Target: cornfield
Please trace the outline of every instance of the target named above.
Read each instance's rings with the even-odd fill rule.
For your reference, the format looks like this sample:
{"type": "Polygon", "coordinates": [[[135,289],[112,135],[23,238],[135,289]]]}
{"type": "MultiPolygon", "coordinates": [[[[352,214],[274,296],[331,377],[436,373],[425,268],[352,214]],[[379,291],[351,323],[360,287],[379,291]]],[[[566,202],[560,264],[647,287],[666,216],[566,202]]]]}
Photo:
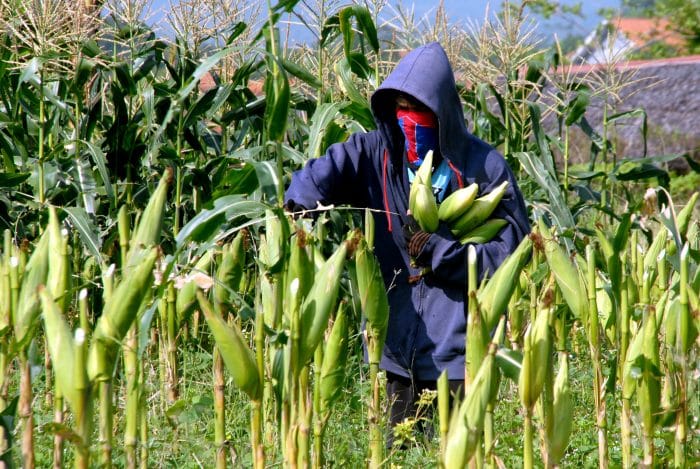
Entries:
{"type": "MultiPolygon", "coordinates": [[[[322,0],[314,8],[294,0],[259,7],[257,2],[193,0],[169,17],[175,37],[166,40],[139,20],[150,5],[131,1],[88,2],[0,0],[0,230],[0,464],[4,467],[306,467],[357,466],[522,467],[695,467],[700,464],[700,222],[696,205],[700,194],[671,194],[665,163],[683,154],[619,159],[614,144],[615,125],[645,114],[610,98],[603,123],[587,122],[585,109],[592,95],[617,96],[624,82],[571,74],[562,58],[534,40],[526,15],[526,3],[467,31],[449,26],[442,8],[430,28],[377,1],[349,7],[322,0]],[[435,393],[422,396],[422,413],[395,429],[394,446],[387,448],[387,403],[379,363],[387,327],[388,305],[384,283],[373,249],[375,213],[346,207],[321,207],[296,215],[281,207],[285,185],[294,170],[354,132],[374,129],[368,98],[405,49],[430,40],[444,43],[456,70],[470,131],[500,149],[520,180],[534,230],[496,271],[479,283],[469,275],[464,395],[452,402],[444,375],[435,393]],[[316,48],[287,46],[283,18],[303,13],[316,48]],[[576,129],[587,137],[588,163],[571,164],[570,132],[576,129]],[[435,433],[414,431],[434,424],[435,433]]],[[[465,261],[476,272],[473,256],[465,261]]]]}

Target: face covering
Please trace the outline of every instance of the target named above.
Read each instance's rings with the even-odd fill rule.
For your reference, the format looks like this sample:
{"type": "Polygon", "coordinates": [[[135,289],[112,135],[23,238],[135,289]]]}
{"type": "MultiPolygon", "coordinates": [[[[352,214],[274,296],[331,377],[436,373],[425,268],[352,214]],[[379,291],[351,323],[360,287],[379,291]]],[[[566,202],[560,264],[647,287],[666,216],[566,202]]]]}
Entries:
{"type": "Polygon", "coordinates": [[[398,109],[396,113],[399,126],[404,135],[409,166],[415,170],[420,166],[426,154],[430,150],[437,151],[438,145],[438,123],[436,115],[430,111],[423,111],[398,109]]]}

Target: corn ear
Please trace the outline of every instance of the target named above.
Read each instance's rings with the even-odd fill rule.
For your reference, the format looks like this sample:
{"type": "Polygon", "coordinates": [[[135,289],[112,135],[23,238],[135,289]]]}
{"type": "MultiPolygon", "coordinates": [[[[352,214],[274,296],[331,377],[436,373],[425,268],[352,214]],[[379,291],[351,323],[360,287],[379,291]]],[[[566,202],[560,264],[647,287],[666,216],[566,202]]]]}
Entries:
{"type": "Polygon", "coordinates": [[[374,247],[375,231],[375,221],[371,211],[367,208],[364,215],[364,236],[369,247],[372,248],[374,247]]]}
{"type": "Polygon", "coordinates": [[[461,188],[453,192],[442,201],[438,210],[438,217],[440,221],[450,223],[457,219],[469,209],[475,200],[478,193],[479,188],[477,183],[473,183],[468,186],[461,188]]]}
{"type": "Polygon", "coordinates": [[[66,311],[70,300],[69,295],[71,278],[70,269],[70,264],[68,256],[68,243],[67,236],[62,233],[55,207],[51,206],[49,209],[49,223],[47,229],[49,232],[49,266],[46,285],[55,300],[61,311],[66,311]]]}
{"type": "Polygon", "coordinates": [[[245,258],[244,242],[245,232],[241,230],[230,244],[224,245],[220,263],[215,276],[215,282],[213,286],[213,296],[215,308],[220,312],[225,305],[231,303],[231,292],[238,292],[243,274],[245,258]]]}
{"type": "Polygon", "coordinates": [[[73,336],[67,322],[65,320],[59,306],[48,289],[40,286],[39,295],[41,300],[42,314],[49,353],[54,363],[61,366],[55,366],[56,385],[73,409],[76,405],[81,396],[74,384],[75,368],[74,345],[73,336]]]}
{"type": "Polygon", "coordinates": [[[544,234],[546,259],[564,299],[576,318],[584,320],[587,318],[587,286],[582,273],[576,264],[571,261],[565,250],[553,237],[550,230],[546,227],[540,218],[540,232],[544,234]]]}
{"type": "Polygon", "coordinates": [[[367,345],[370,364],[376,364],[380,362],[387,330],[389,315],[389,306],[385,287],[379,264],[375,256],[363,241],[355,255],[355,262],[358,290],[362,312],[366,320],[366,329],[368,341],[367,345]]]}
{"type": "Polygon", "coordinates": [[[141,262],[141,252],[157,244],[160,239],[167,198],[167,194],[168,188],[173,178],[173,172],[172,168],[168,167],[161,178],[156,189],[139,219],[138,224],[130,240],[130,245],[127,263],[127,271],[137,265],[141,262]]]}
{"type": "Polygon", "coordinates": [[[267,272],[273,274],[279,272],[283,269],[287,254],[286,249],[290,232],[289,224],[287,218],[280,209],[276,210],[268,209],[265,212],[265,235],[261,237],[261,243],[259,257],[260,262],[267,272]]]}
{"type": "Polygon", "coordinates": [[[475,244],[481,244],[486,243],[492,240],[508,223],[505,219],[495,218],[486,221],[463,236],[460,240],[461,245],[470,243],[475,244]]]}
{"type": "Polygon", "coordinates": [[[198,287],[197,282],[193,275],[208,272],[212,261],[212,251],[205,251],[197,261],[192,269],[191,274],[187,278],[186,282],[178,289],[176,297],[176,313],[178,325],[182,324],[187,320],[194,310],[196,305],[196,292],[198,287]]]}
{"type": "Polygon", "coordinates": [[[485,286],[478,292],[477,297],[484,319],[486,329],[490,331],[495,327],[499,317],[505,312],[506,308],[516,286],[519,281],[520,273],[529,260],[532,250],[532,240],[528,237],[524,237],[514,252],[510,254],[494,273],[490,280],[486,282],[485,286]]]}
{"type": "Polygon", "coordinates": [[[300,314],[301,339],[299,360],[301,364],[305,363],[313,354],[320,341],[327,326],[330,315],[336,306],[341,277],[347,253],[347,243],[344,242],[324,264],[315,276],[315,281],[308,294],[301,305],[300,314]]]}
{"type": "Polygon", "coordinates": [[[432,190],[432,170],[433,154],[432,150],[427,152],[423,162],[417,171],[409,189],[409,210],[413,211],[415,203],[417,189],[421,186],[426,186],[432,190]]]}
{"type": "Polygon", "coordinates": [[[341,302],[325,348],[321,367],[320,396],[320,403],[321,415],[325,415],[329,413],[333,403],[337,398],[342,390],[345,377],[345,370],[347,359],[349,345],[348,343],[349,323],[346,311],[345,303],[341,302]]]}
{"type": "Polygon", "coordinates": [[[553,417],[554,421],[551,434],[548,436],[550,448],[550,456],[553,464],[557,466],[563,457],[567,448],[572,428],[573,418],[573,403],[569,384],[568,361],[568,354],[565,352],[559,354],[559,369],[554,383],[553,394],[553,417]]]}
{"type": "Polygon", "coordinates": [[[462,215],[457,218],[452,225],[451,230],[454,235],[459,239],[488,219],[494,211],[507,191],[509,182],[506,180],[489,193],[476,199],[468,210],[462,215]]]}
{"type": "Polygon", "coordinates": [[[549,323],[552,312],[551,306],[540,309],[534,322],[529,325],[524,338],[523,360],[518,382],[519,393],[521,402],[524,407],[531,409],[539,397],[545,383],[546,373],[551,353],[551,336],[549,328],[549,323]]]}
{"type": "Polygon", "coordinates": [[[430,187],[422,185],[418,185],[415,190],[415,197],[413,206],[411,208],[411,213],[422,230],[431,233],[436,231],[439,223],[438,216],[438,209],[436,200],[430,187]]]}
{"type": "MultiPolygon", "coordinates": [[[[289,262],[285,273],[286,279],[285,278],[284,306],[285,315],[289,315],[297,301],[297,296],[301,299],[305,298],[313,285],[315,270],[307,245],[309,237],[309,234],[300,229],[296,233],[292,238],[289,262]],[[297,287],[293,293],[290,287],[291,283],[295,278],[298,282],[297,287]]],[[[291,318],[287,317],[288,322],[291,318]]]]}
{"type": "Polygon", "coordinates": [[[484,420],[492,389],[492,382],[496,375],[494,354],[496,349],[493,347],[482,363],[476,376],[472,382],[467,393],[456,414],[452,417],[445,447],[443,464],[446,469],[463,469],[473,456],[483,431],[484,420]]]}
{"type": "Polygon", "coordinates": [[[202,291],[198,290],[196,295],[205,318],[211,330],[224,362],[232,377],[235,384],[253,400],[259,400],[262,395],[261,377],[259,375],[254,354],[245,341],[242,334],[236,325],[228,325],[222,317],[216,314],[212,306],[202,291]]]}
{"type": "Polygon", "coordinates": [[[691,196],[686,204],[677,215],[677,221],[678,231],[681,236],[685,240],[688,229],[689,224],[692,218],[694,208],[700,196],[700,192],[694,192],[691,196]]]}
{"type": "Polygon", "coordinates": [[[652,434],[659,408],[661,395],[659,343],[658,336],[658,329],[656,325],[655,316],[647,312],[642,328],[638,333],[642,338],[642,352],[640,356],[633,365],[633,367],[639,366],[641,369],[641,375],[637,381],[637,400],[643,424],[648,434],[652,434]]]}
{"type": "Polygon", "coordinates": [[[134,266],[129,275],[122,279],[116,287],[96,324],[88,356],[88,375],[91,381],[107,379],[111,376],[115,362],[114,357],[119,345],[133,322],[137,317],[144,302],[151,290],[154,265],[158,255],[158,248],[152,248],[138,256],[142,258],[139,264],[134,266]]]}
{"type": "Polygon", "coordinates": [[[16,311],[13,317],[16,342],[21,346],[27,341],[31,339],[31,331],[40,312],[40,302],[37,290],[38,286],[46,283],[49,265],[49,243],[50,233],[47,229],[40,238],[22,274],[16,311]]]}

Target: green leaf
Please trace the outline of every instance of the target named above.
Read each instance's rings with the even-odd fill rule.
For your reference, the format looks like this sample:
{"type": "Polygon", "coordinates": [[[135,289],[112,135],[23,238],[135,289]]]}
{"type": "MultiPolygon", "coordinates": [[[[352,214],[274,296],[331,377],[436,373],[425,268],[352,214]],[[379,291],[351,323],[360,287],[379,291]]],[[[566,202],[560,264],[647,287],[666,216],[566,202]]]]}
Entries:
{"type": "Polygon", "coordinates": [[[335,103],[324,103],[317,107],[315,112],[310,121],[309,138],[309,142],[307,146],[307,154],[311,159],[322,155],[326,149],[322,148],[323,138],[330,125],[338,115],[342,105],[335,103]]]}
{"type": "Polygon", "coordinates": [[[213,208],[209,209],[204,209],[185,225],[179,233],[176,239],[176,243],[179,249],[190,241],[203,242],[209,240],[221,230],[221,226],[225,220],[235,218],[241,216],[251,218],[260,215],[265,210],[265,205],[259,202],[251,201],[244,199],[239,195],[228,195],[215,200],[213,208]]]}
{"type": "Polygon", "coordinates": [[[83,242],[99,265],[103,264],[104,260],[100,252],[101,246],[101,241],[97,233],[97,230],[90,218],[84,209],[77,207],[64,207],[63,209],[67,214],[71,220],[75,228],[78,232],[83,242]]]}
{"type": "Polygon", "coordinates": [[[502,371],[503,375],[507,377],[516,383],[518,383],[523,357],[522,352],[504,348],[500,348],[496,353],[495,357],[498,368],[502,371]]]}
{"type": "Polygon", "coordinates": [[[300,79],[315,89],[319,89],[321,87],[321,83],[315,75],[293,62],[289,60],[282,58],[280,61],[285,70],[292,75],[300,79]]]}
{"type": "Polygon", "coordinates": [[[6,188],[15,187],[28,179],[32,175],[29,173],[15,173],[11,174],[7,173],[0,173],[0,187],[6,188]]]}

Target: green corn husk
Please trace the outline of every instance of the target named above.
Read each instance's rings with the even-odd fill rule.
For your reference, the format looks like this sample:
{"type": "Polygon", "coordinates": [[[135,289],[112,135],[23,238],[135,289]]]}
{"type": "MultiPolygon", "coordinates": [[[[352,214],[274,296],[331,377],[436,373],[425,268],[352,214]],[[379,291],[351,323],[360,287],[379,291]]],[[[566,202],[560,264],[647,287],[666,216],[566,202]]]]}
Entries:
{"type": "Polygon", "coordinates": [[[389,315],[389,305],[382,275],[377,259],[365,243],[361,242],[360,246],[355,255],[355,262],[359,296],[363,314],[366,319],[366,328],[368,340],[368,348],[369,362],[375,364],[380,362],[387,330],[389,315]]]}
{"type": "Polygon", "coordinates": [[[427,186],[432,192],[432,176],[433,150],[427,152],[423,162],[417,171],[409,189],[409,209],[413,214],[413,209],[415,205],[416,194],[418,187],[423,186],[423,187],[427,186]]]}
{"type": "Polygon", "coordinates": [[[167,199],[168,188],[173,179],[173,168],[167,167],[155,191],[151,196],[147,205],[139,219],[138,224],[131,237],[127,263],[127,271],[139,264],[141,256],[140,252],[151,247],[159,242],[161,235],[163,221],[167,199]]]}
{"type": "Polygon", "coordinates": [[[224,362],[236,385],[248,395],[251,400],[260,400],[263,388],[257,367],[255,356],[244,340],[243,336],[237,326],[227,324],[222,317],[216,314],[211,304],[201,290],[197,290],[196,295],[205,318],[211,330],[224,362]]]}
{"type": "Polygon", "coordinates": [[[668,230],[662,227],[655,236],[644,257],[643,265],[645,271],[653,272],[657,264],[657,258],[664,248],[668,238],[668,230]]]}
{"type": "Polygon", "coordinates": [[[438,209],[438,216],[439,220],[449,223],[453,222],[468,210],[475,200],[478,193],[479,188],[477,183],[473,183],[468,186],[461,188],[453,192],[442,201],[438,209]]]}
{"type": "Polygon", "coordinates": [[[559,369],[554,383],[553,416],[554,420],[551,434],[548,436],[550,448],[550,454],[552,465],[557,466],[563,457],[569,442],[573,421],[573,412],[574,408],[569,384],[568,361],[568,355],[565,353],[560,353],[559,358],[559,369]]]}
{"type": "Polygon", "coordinates": [[[320,383],[320,408],[322,416],[329,413],[333,403],[342,391],[345,378],[345,369],[347,360],[349,345],[348,341],[349,327],[349,323],[347,315],[345,311],[345,303],[341,302],[323,354],[323,361],[321,366],[320,383]]]}
{"type": "Polygon", "coordinates": [[[492,390],[492,382],[496,375],[494,354],[496,347],[492,347],[482,363],[463,401],[451,419],[444,454],[443,464],[446,469],[460,469],[465,468],[474,454],[483,431],[485,417],[492,390]]]}
{"type": "MultiPolygon", "coordinates": [[[[286,278],[284,282],[286,286],[284,296],[284,312],[288,316],[297,300],[297,295],[300,299],[306,297],[313,285],[315,270],[314,264],[308,251],[307,244],[309,237],[308,233],[302,230],[298,230],[292,240],[288,267],[285,273],[286,278]],[[290,287],[291,283],[295,278],[298,282],[293,295],[290,287]]],[[[287,317],[288,324],[291,318],[287,317]]]]}
{"type": "Polygon", "coordinates": [[[53,298],[51,292],[40,286],[39,291],[48,348],[53,362],[61,365],[55,367],[56,386],[74,410],[81,398],[80,391],[75,385],[75,347],[72,333],[62,314],[59,306],[53,298]]]}
{"type": "MultiPolygon", "coordinates": [[[[177,291],[176,302],[176,312],[178,327],[186,321],[193,312],[196,306],[196,293],[198,286],[195,279],[190,279],[177,291]]],[[[204,273],[208,272],[212,262],[212,251],[206,251],[195,264],[192,269],[192,273],[204,273]]]]}
{"type": "Polygon", "coordinates": [[[439,224],[437,202],[430,186],[422,185],[417,185],[415,191],[414,202],[410,210],[414,218],[422,230],[431,233],[436,231],[439,224]]]}
{"type": "Polygon", "coordinates": [[[213,286],[213,296],[215,308],[220,311],[223,306],[232,302],[231,293],[239,291],[243,273],[245,257],[244,243],[245,232],[240,230],[232,242],[224,247],[219,268],[217,269],[215,282],[213,286]]]}
{"type": "Polygon", "coordinates": [[[130,272],[116,287],[97,322],[88,354],[88,375],[91,381],[107,379],[111,376],[115,361],[114,357],[122,340],[133,322],[137,317],[144,301],[152,287],[153,270],[158,254],[158,248],[152,248],[131,260],[139,259],[130,272]]]}
{"type": "Polygon", "coordinates": [[[565,250],[551,235],[551,231],[544,225],[542,220],[540,220],[540,231],[544,234],[550,234],[549,236],[545,235],[545,255],[549,266],[554,276],[562,295],[575,317],[585,322],[587,315],[587,285],[582,273],[576,264],[571,261],[565,250]]]}
{"type": "Polygon", "coordinates": [[[518,386],[521,403],[526,408],[531,409],[539,397],[545,384],[545,379],[551,352],[551,336],[549,328],[550,316],[552,312],[551,306],[540,309],[534,322],[530,325],[525,333],[522,366],[520,373],[518,386]]]}
{"type": "Polygon", "coordinates": [[[300,314],[301,339],[299,360],[302,364],[312,357],[315,349],[318,345],[328,324],[329,316],[336,306],[340,282],[347,253],[347,243],[344,242],[324,264],[315,276],[315,281],[308,294],[301,305],[300,314]]]}
{"type": "Polygon", "coordinates": [[[375,229],[375,222],[374,217],[369,209],[365,209],[364,220],[364,236],[368,246],[372,249],[374,247],[375,229]]]}
{"type": "Polygon", "coordinates": [[[478,292],[477,297],[482,313],[484,320],[486,329],[490,331],[496,326],[499,317],[504,313],[519,279],[520,273],[527,263],[530,257],[532,250],[532,242],[529,237],[525,237],[520,243],[514,252],[506,258],[483,288],[478,292]]]}
{"type": "Polygon", "coordinates": [[[467,233],[483,223],[489,218],[496,208],[505,194],[509,184],[507,179],[489,193],[476,199],[471,206],[465,213],[455,220],[450,229],[457,239],[464,237],[467,233]]]}
{"type": "Polygon", "coordinates": [[[71,277],[71,265],[68,255],[68,237],[62,233],[55,207],[51,206],[49,209],[49,223],[47,229],[49,232],[49,266],[46,285],[55,300],[61,311],[66,311],[70,301],[71,277]]]}
{"type": "Polygon", "coordinates": [[[660,366],[658,331],[654,315],[648,313],[638,334],[642,336],[641,356],[632,365],[631,373],[637,374],[634,368],[641,367],[641,375],[637,381],[637,399],[646,435],[653,435],[653,429],[659,408],[661,395],[660,366]]]}
{"type": "Polygon", "coordinates": [[[463,244],[471,243],[476,244],[481,244],[486,243],[492,240],[508,223],[505,219],[495,218],[486,221],[482,224],[464,235],[464,237],[460,238],[460,243],[463,244]]]}
{"type": "Polygon", "coordinates": [[[13,317],[16,342],[21,345],[31,338],[31,331],[40,312],[40,302],[37,290],[38,286],[46,283],[49,267],[49,243],[50,233],[47,229],[40,238],[22,274],[16,312],[15,310],[13,317]]]}
{"type": "Polygon", "coordinates": [[[287,254],[286,250],[290,233],[289,224],[287,218],[281,210],[276,211],[268,208],[265,212],[265,235],[261,237],[261,243],[259,257],[259,261],[268,273],[273,274],[281,271],[284,265],[287,254]]]}
{"type": "Polygon", "coordinates": [[[679,233],[684,240],[685,240],[688,229],[689,224],[692,218],[694,208],[700,196],[700,192],[694,192],[690,198],[687,203],[679,213],[678,211],[677,220],[677,224],[679,233]]]}

